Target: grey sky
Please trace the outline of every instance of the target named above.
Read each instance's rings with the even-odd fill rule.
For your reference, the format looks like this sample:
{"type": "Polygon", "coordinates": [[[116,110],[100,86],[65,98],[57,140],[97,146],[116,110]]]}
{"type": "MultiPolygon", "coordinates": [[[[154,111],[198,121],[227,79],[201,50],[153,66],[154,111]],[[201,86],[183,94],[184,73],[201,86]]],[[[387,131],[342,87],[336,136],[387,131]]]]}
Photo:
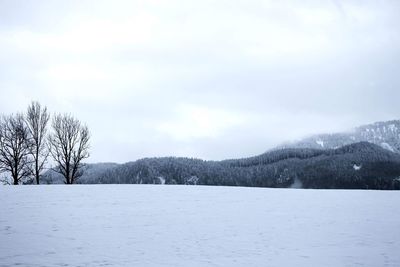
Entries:
{"type": "Polygon", "coordinates": [[[148,156],[188,156],[209,159],[234,158],[258,154],[284,141],[291,140],[315,133],[345,130],[358,125],[376,121],[400,118],[400,1],[169,1],[157,0],[135,1],[0,1],[0,113],[24,111],[31,100],[37,100],[54,112],[69,112],[88,124],[92,134],[92,151],[91,162],[106,161],[124,162],[148,156]]]}

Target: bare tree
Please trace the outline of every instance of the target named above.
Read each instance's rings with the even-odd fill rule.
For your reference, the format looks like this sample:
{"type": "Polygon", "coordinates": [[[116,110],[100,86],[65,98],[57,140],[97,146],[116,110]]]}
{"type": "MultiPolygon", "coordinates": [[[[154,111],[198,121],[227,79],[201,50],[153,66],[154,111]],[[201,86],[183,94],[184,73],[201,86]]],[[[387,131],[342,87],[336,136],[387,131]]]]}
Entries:
{"type": "Polygon", "coordinates": [[[32,102],[28,108],[26,118],[26,122],[28,130],[29,136],[29,142],[30,153],[33,159],[33,163],[31,167],[31,171],[38,185],[40,182],[40,175],[45,166],[49,153],[48,147],[46,144],[46,139],[47,125],[50,117],[47,111],[47,107],[43,107],[37,102],[32,102]]]}
{"type": "Polygon", "coordinates": [[[17,115],[2,116],[0,119],[0,167],[1,171],[7,171],[11,173],[13,185],[17,185],[30,175],[30,167],[31,162],[29,158],[30,152],[27,142],[28,135],[28,131],[23,114],[15,114],[17,115]]]}
{"type": "Polygon", "coordinates": [[[69,184],[74,184],[82,174],[82,169],[83,165],[82,160],[89,157],[89,144],[90,134],[87,126],[81,124],[81,122],[70,115],[66,114],[54,116],[52,122],[52,131],[49,136],[50,152],[56,164],[55,171],[63,175],[65,179],[64,183],[69,184]]]}

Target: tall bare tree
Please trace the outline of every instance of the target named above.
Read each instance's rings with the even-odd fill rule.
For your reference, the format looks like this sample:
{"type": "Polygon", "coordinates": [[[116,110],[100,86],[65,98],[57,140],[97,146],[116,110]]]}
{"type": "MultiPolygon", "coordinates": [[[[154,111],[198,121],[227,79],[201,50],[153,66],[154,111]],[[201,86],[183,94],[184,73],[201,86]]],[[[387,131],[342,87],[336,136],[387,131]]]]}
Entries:
{"type": "Polygon", "coordinates": [[[30,150],[33,160],[31,171],[38,185],[40,182],[40,175],[45,166],[49,153],[48,147],[46,144],[46,135],[48,122],[50,117],[47,111],[47,107],[43,107],[37,102],[32,102],[28,108],[26,116],[26,122],[28,130],[29,136],[28,142],[30,150]]]}
{"type": "Polygon", "coordinates": [[[49,136],[50,152],[56,164],[55,171],[63,175],[65,179],[64,183],[69,184],[74,184],[82,174],[82,169],[83,165],[82,160],[89,157],[89,144],[90,134],[87,126],[82,124],[80,121],[68,114],[58,114],[53,117],[52,124],[52,131],[49,136]]]}
{"type": "Polygon", "coordinates": [[[27,142],[28,135],[28,131],[23,114],[15,114],[17,115],[2,116],[0,119],[0,169],[3,171],[7,171],[11,173],[13,185],[17,185],[30,175],[30,166],[31,162],[29,158],[30,152],[27,142]]]}

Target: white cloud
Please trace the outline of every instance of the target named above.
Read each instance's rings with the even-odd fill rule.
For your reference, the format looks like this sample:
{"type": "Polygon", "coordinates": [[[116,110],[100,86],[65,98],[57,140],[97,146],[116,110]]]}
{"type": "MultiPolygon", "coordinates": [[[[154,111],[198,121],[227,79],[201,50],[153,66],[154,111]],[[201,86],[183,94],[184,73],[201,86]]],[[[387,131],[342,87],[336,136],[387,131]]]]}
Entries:
{"type": "Polygon", "coordinates": [[[0,1],[0,86],[1,112],[21,111],[33,99],[41,101],[53,111],[72,112],[90,125],[96,147],[92,157],[94,161],[112,160],[113,153],[108,153],[114,145],[127,148],[117,159],[131,160],[143,156],[176,154],[212,158],[225,158],[261,152],[276,143],[315,131],[341,129],[350,125],[400,116],[395,99],[400,98],[398,68],[400,40],[399,21],[400,4],[396,2],[356,1],[309,1],[305,2],[290,1],[163,1],[34,1],[29,5],[13,6],[13,1],[0,1]],[[370,80],[380,86],[370,87],[370,80]]]}
{"type": "Polygon", "coordinates": [[[235,127],[238,127],[246,122],[246,117],[242,114],[217,108],[212,108],[200,106],[189,105],[185,104],[178,107],[175,111],[174,117],[160,124],[155,128],[162,133],[165,133],[177,140],[188,141],[192,139],[205,138],[217,138],[223,136],[228,131],[235,127]]]}

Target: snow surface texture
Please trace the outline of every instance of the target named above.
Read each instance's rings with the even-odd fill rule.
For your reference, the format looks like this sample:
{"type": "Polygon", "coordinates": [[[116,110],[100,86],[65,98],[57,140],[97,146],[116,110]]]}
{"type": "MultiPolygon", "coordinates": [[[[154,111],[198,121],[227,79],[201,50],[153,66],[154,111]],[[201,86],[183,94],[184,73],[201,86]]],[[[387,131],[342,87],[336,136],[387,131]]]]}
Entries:
{"type": "Polygon", "coordinates": [[[363,266],[400,266],[400,215],[398,208],[400,193],[392,191],[368,191],[277,189],[227,187],[141,185],[111,185],[59,186],[0,186],[0,266],[175,266],[203,267],[208,266],[363,266]]]}

